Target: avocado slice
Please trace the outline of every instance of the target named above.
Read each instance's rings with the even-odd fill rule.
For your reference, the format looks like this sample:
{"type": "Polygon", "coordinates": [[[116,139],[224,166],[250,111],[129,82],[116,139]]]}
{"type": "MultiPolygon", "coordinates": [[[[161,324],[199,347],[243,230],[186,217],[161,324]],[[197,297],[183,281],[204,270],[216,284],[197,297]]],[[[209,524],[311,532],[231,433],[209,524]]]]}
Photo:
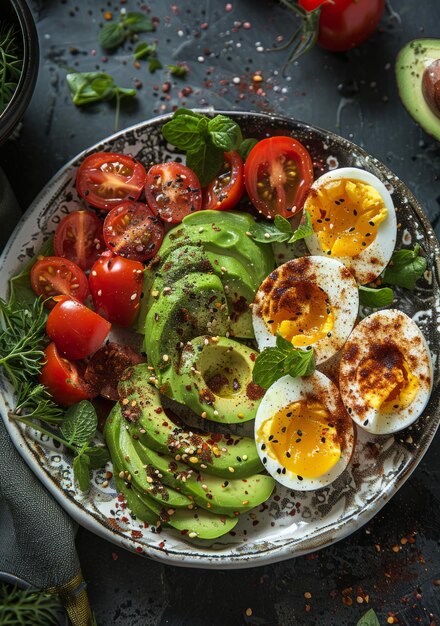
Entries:
{"type": "Polygon", "coordinates": [[[179,359],[181,348],[185,342],[201,333],[224,334],[228,327],[228,312],[225,294],[220,279],[214,275],[198,273],[191,273],[186,277],[181,279],[172,286],[168,288],[166,293],[162,292],[147,314],[145,325],[144,347],[150,362],[157,372],[167,369],[171,364],[179,359]]]}
{"type": "Polygon", "coordinates": [[[119,477],[119,473],[123,470],[123,459],[120,452],[118,440],[121,423],[120,414],[116,411],[107,420],[105,430],[106,440],[112,458],[115,484],[118,491],[123,494],[129,508],[137,518],[147,522],[155,527],[159,525],[168,525],[186,535],[191,539],[197,538],[202,539],[216,539],[233,529],[238,522],[238,517],[234,518],[220,516],[196,507],[191,510],[187,509],[181,509],[173,510],[168,504],[164,509],[148,496],[137,491],[131,483],[119,477]]]}
{"type": "Polygon", "coordinates": [[[244,479],[234,479],[224,480],[220,478],[196,471],[166,455],[161,455],[141,444],[139,440],[132,440],[132,446],[130,446],[130,434],[121,428],[120,437],[121,454],[125,455],[134,446],[143,464],[155,468],[161,476],[161,482],[182,492],[193,499],[194,503],[210,512],[234,517],[248,511],[264,502],[270,497],[275,485],[274,479],[270,476],[262,474],[257,474],[244,479]]]}
{"type": "Polygon", "coordinates": [[[198,469],[200,467],[207,473],[229,479],[231,475],[229,467],[234,469],[234,478],[244,478],[264,470],[258,454],[254,439],[249,437],[240,437],[210,433],[196,433],[183,426],[178,426],[164,413],[158,390],[148,382],[150,374],[146,364],[140,364],[126,370],[123,380],[118,385],[122,415],[133,421],[133,428],[136,427],[136,433],[141,443],[157,452],[179,456],[185,463],[198,469]]]}
{"type": "Polygon", "coordinates": [[[225,423],[240,423],[254,419],[265,390],[252,382],[252,373],[256,352],[246,346],[226,337],[213,338],[208,336],[200,336],[187,343],[183,349],[178,371],[170,370],[167,380],[171,388],[173,397],[178,401],[186,405],[199,415],[213,421],[225,423]]]}
{"type": "Polygon", "coordinates": [[[400,52],[397,58],[395,67],[399,94],[404,105],[413,118],[421,125],[423,129],[440,141],[440,82],[439,77],[440,39],[417,39],[408,43],[400,52]],[[429,72],[438,79],[432,83],[431,90],[435,100],[435,85],[437,85],[437,114],[435,104],[431,101],[426,91],[427,87],[426,83],[429,78],[429,72]]]}

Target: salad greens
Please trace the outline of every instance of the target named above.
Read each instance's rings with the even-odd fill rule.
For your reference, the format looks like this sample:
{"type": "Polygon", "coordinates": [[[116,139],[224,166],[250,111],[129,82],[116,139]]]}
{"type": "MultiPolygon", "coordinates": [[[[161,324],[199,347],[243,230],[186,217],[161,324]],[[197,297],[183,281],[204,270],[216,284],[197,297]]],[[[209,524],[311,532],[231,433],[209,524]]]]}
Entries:
{"type": "Polygon", "coordinates": [[[20,44],[21,38],[21,34],[16,26],[3,22],[0,27],[0,114],[2,113],[12,98],[17,87],[21,74],[23,62],[22,50],[20,44]]]}
{"type": "Polygon", "coordinates": [[[382,276],[382,281],[387,284],[398,286],[412,290],[415,288],[417,280],[422,276],[426,269],[427,263],[425,257],[420,255],[420,245],[416,243],[414,250],[402,249],[395,252],[392,256],[389,264],[386,268],[382,276]]]}
{"type": "Polygon", "coordinates": [[[276,338],[276,347],[265,348],[256,358],[253,371],[253,382],[258,385],[264,388],[268,388],[277,380],[283,376],[288,374],[293,377],[306,376],[310,376],[315,370],[315,363],[314,352],[312,348],[304,350],[295,348],[291,343],[278,334],[276,338]]]}
{"type": "Polygon", "coordinates": [[[101,30],[99,36],[99,44],[105,49],[110,51],[114,50],[124,43],[128,39],[139,33],[148,32],[153,32],[155,27],[151,19],[143,13],[137,12],[129,12],[124,15],[121,14],[119,22],[111,22],[104,25],[101,30]]]}
{"type": "Polygon", "coordinates": [[[293,230],[290,222],[285,218],[279,215],[275,217],[274,222],[256,222],[250,231],[252,238],[256,241],[261,243],[284,242],[292,243],[313,235],[313,230],[309,213],[305,210],[305,222],[299,225],[295,231],[293,230]]]}
{"type": "Polygon", "coordinates": [[[367,306],[372,308],[376,308],[388,306],[393,302],[394,297],[394,293],[392,289],[387,287],[383,288],[371,288],[364,286],[359,286],[359,298],[361,306],[367,306]]]}

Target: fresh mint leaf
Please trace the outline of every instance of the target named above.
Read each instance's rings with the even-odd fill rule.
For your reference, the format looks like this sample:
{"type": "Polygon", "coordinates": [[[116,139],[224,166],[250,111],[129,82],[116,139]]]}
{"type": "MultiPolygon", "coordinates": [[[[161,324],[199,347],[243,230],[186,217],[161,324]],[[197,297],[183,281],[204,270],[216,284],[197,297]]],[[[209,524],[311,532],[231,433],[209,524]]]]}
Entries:
{"type": "Polygon", "coordinates": [[[157,57],[152,56],[149,60],[149,69],[150,73],[155,73],[155,71],[162,68],[162,64],[157,57]]]}
{"type": "Polygon", "coordinates": [[[173,118],[162,127],[162,133],[166,140],[181,150],[188,151],[196,151],[202,147],[204,143],[203,139],[201,135],[199,125],[204,120],[185,114],[181,114],[173,118]]]}
{"type": "Polygon", "coordinates": [[[67,82],[72,95],[73,103],[77,106],[82,106],[92,103],[111,99],[115,94],[117,87],[112,76],[101,72],[87,72],[83,73],[73,73],[66,75],[67,82]]]}
{"type": "Polygon", "coordinates": [[[81,491],[88,491],[89,487],[90,479],[90,460],[87,454],[82,453],[74,457],[73,464],[73,471],[75,480],[77,481],[81,491]]]}
{"type": "Polygon", "coordinates": [[[180,65],[168,65],[167,67],[170,71],[171,75],[172,75],[179,78],[185,78],[188,72],[188,71],[187,67],[180,65]]]}
{"type": "Polygon", "coordinates": [[[374,610],[370,609],[361,617],[357,623],[357,626],[380,626],[380,623],[374,610]]]}
{"type": "Polygon", "coordinates": [[[304,213],[305,222],[299,225],[299,226],[295,231],[292,236],[289,240],[289,243],[293,243],[297,241],[308,237],[313,234],[313,229],[311,219],[309,214],[306,210],[304,213]]]}
{"type": "Polygon", "coordinates": [[[190,109],[184,108],[183,107],[176,110],[173,115],[173,119],[179,116],[180,115],[187,115],[200,119],[207,119],[204,115],[196,112],[190,109]]]}
{"type": "Polygon", "coordinates": [[[136,47],[134,51],[133,56],[135,60],[139,60],[144,59],[156,54],[156,44],[149,44],[145,42],[140,42],[136,47]]]}
{"type": "Polygon", "coordinates": [[[404,249],[394,252],[389,263],[382,276],[382,281],[387,284],[400,286],[411,290],[415,288],[417,280],[421,277],[426,269],[427,263],[425,258],[419,255],[420,249],[419,244],[416,244],[413,250],[404,249]]]}
{"type": "Polygon", "coordinates": [[[99,42],[102,48],[110,51],[115,49],[124,43],[126,36],[126,31],[121,23],[116,23],[112,22],[104,25],[101,30],[99,34],[99,42]]]}
{"type": "Polygon", "coordinates": [[[97,417],[95,409],[91,403],[87,400],[83,400],[78,403],[68,408],[63,421],[59,428],[63,436],[69,443],[79,447],[89,444],[95,433],[97,426],[97,417]]]}
{"type": "Polygon", "coordinates": [[[238,148],[238,150],[239,154],[243,161],[244,162],[245,162],[249,154],[252,149],[258,142],[258,140],[253,138],[247,138],[242,141],[238,148]]]}
{"type": "Polygon", "coordinates": [[[138,12],[128,12],[122,19],[121,23],[129,32],[131,34],[146,32],[152,32],[156,29],[152,21],[146,14],[138,12]]]}
{"type": "Polygon", "coordinates": [[[208,122],[208,131],[212,142],[214,146],[220,149],[224,152],[235,150],[239,147],[242,141],[242,136],[240,127],[236,122],[224,115],[217,115],[208,122]]]}
{"type": "Polygon", "coordinates": [[[110,460],[110,455],[107,447],[99,447],[88,447],[85,452],[90,462],[90,469],[98,469],[103,468],[108,460],[110,460]]]}
{"type": "Polygon", "coordinates": [[[196,173],[202,187],[206,186],[219,172],[223,163],[223,151],[215,148],[208,143],[202,143],[198,149],[187,152],[186,165],[196,173]]]}
{"type": "Polygon", "coordinates": [[[292,228],[290,222],[285,218],[279,215],[276,215],[274,219],[274,224],[278,229],[279,230],[284,233],[290,235],[292,234],[292,228]]]}
{"type": "Polygon", "coordinates": [[[359,286],[359,294],[360,304],[363,306],[367,306],[372,308],[376,308],[388,306],[393,302],[394,297],[394,293],[392,289],[387,287],[375,289],[376,288],[370,288],[363,286],[359,286]]]}
{"type": "Polygon", "coordinates": [[[253,370],[253,382],[264,388],[268,388],[278,379],[287,374],[293,377],[308,376],[314,372],[316,367],[313,348],[304,350],[295,348],[291,343],[278,334],[276,340],[276,347],[267,348],[257,356],[253,370]]]}
{"type": "Polygon", "coordinates": [[[257,357],[254,364],[253,373],[253,382],[262,387],[267,389],[278,379],[285,374],[282,368],[286,358],[285,354],[277,348],[265,348],[257,357]]]}

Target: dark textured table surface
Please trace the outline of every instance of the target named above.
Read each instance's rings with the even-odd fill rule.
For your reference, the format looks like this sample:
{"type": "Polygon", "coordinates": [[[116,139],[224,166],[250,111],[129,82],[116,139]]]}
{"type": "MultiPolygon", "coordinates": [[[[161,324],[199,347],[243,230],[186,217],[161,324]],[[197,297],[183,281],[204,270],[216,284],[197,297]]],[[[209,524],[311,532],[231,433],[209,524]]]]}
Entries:
{"type": "MultiPolygon", "coordinates": [[[[409,118],[398,99],[393,66],[398,49],[411,38],[439,36],[440,4],[435,0],[392,0],[395,13],[389,5],[378,32],[366,44],[346,54],[333,55],[316,48],[281,75],[286,53],[263,53],[280,36],[287,37],[294,27],[294,18],[274,2],[211,0],[142,1],[32,0],[41,44],[41,68],[34,96],[17,136],[0,149],[0,160],[24,209],[58,168],[78,152],[113,132],[115,111],[111,103],[98,104],[83,110],[73,107],[64,78],[69,69],[88,71],[98,68],[113,74],[120,86],[138,86],[137,98],[122,105],[120,129],[182,105],[278,112],[330,129],[356,142],[395,171],[416,194],[439,234],[440,202],[440,147],[409,118]],[[157,20],[157,32],[140,37],[150,41],[157,38],[158,56],[163,65],[186,61],[190,70],[185,80],[172,78],[166,69],[150,74],[144,61],[138,69],[133,66],[131,44],[106,57],[96,43],[105,10],[116,15],[122,7],[128,10],[146,10],[157,20]],[[256,71],[263,79],[257,83],[252,78],[256,71]]],[[[440,476],[438,461],[440,441],[438,436],[417,470],[403,488],[369,524],[345,540],[318,553],[274,565],[233,572],[181,569],[139,558],[80,529],[77,545],[98,625],[229,625],[238,624],[273,625],[354,625],[367,608],[374,607],[382,623],[410,624],[440,624],[440,476]]]]}

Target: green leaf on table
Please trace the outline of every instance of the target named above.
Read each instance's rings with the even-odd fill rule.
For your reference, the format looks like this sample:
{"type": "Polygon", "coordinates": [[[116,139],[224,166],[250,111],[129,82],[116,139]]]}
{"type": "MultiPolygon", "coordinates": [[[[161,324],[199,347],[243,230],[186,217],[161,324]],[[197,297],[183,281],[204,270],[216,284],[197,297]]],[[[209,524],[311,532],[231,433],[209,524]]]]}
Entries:
{"type": "Polygon", "coordinates": [[[379,621],[374,610],[370,609],[361,617],[357,623],[357,626],[380,626],[380,622],[379,621]]]}
{"type": "Polygon", "coordinates": [[[185,78],[188,72],[188,68],[182,65],[167,65],[167,67],[170,71],[171,75],[172,75],[179,78],[185,78]]]}
{"type": "Polygon", "coordinates": [[[78,403],[73,405],[67,409],[64,419],[59,428],[63,436],[69,443],[79,447],[89,444],[95,433],[97,426],[97,418],[96,411],[90,401],[83,400],[78,403]]]}
{"type": "Polygon", "coordinates": [[[108,460],[110,460],[110,454],[107,447],[97,447],[89,447],[86,449],[86,453],[89,459],[91,469],[98,469],[103,468],[108,460]]]}
{"type": "Polygon", "coordinates": [[[244,162],[245,162],[249,154],[252,149],[258,142],[258,140],[253,138],[249,138],[242,140],[238,148],[238,152],[243,161],[244,162]]]}
{"type": "Polygon", "coordinates": [[[157,69],[162,69],[162,64],[158,58],[156,57],[150,57],[149,62],[149,69],[150,73],[154,73],[157,69]]]}
{"type": "Polygon", "coordinates": [[[135,89],[126,89],[118,87],[111,75],[100,72],[87,72],[83,73],[69,73],[66,78],[72,97],[73,103],[77,106],[82,106],[96,102],[109,100],[116,96],[129,96],[133,97],[137,94],[135,89]]]}
{"type": "Polygon", "coordinates": [[[185,114],[180,114],[178,117],[174,118],[165,124],[162,128],[163,135],[167,141],[177,147],[178,149],[186,151],[196,151],[205,144],[200,132],[199,124],[202,120],[196,117],[185,114]]]}
{"type": "Polygon", "coordinates": [[[311,218],[308,212],[304,210],[304,215],[305,221],[299,225],[297,229],[294,232],[292,236],[289,240],[289,243],[293,243],[297,241],[308,237],[312,235],[314,231],[312,225],[311,218]]]}
{"type": "Polygon", "coordinates": [[[313,348],[304,350],[295,348],[291,343],[278,334],[276,341],[276,347],[266,348],[256,358],[253,370],[253,382],[264,388],[268,388],[281,377],[288,374],[293,377],[308,376],[314,372],[316,367],[313,348]]]}
{"type": "Polygon", "coordinates": [[[122,19],[123,26],[127,28],[130,33],[152,32],[156,29],[151,19],[146,14],[138,12],[128,12],[122,19]]]}
{"type": "Polygon", "coordinates": [[[81,491],[88,491],[90,484],[90,459],[86,454],[82,453],[74,457],[73,464],[73,472],[75,480],[77,481],[81,491]]]}
{"type": "Polygon", "coordinates": [[[208,131],[213,145],[225,152],[238,149],[242,141],[242,136],[240,127],[235,121],[228,117],[223,115],[217,115],[208,121],[208,131]]]}
{"type": "Polygon", "coordinates": [[[110,51],[115,49],[124,43],[127,35],[122,23],[111,22],[104,25],[101,30],[99,34],[99,42],[102,47],[106,50],[110,51]]]}
{"type": "Polygon", "coordinates": [[[392,256],[389,264],[386,268],[382,276],[382,281],[387,284],[400,286],[411,290],[415,288],[417,280],[422,276],[426,268],[427,264],[425,257],[419,255],[420,249],[420,245],[416,243],[414,250],[404,249],[395,252],[392,256]]]}
{"type": "Polygon", "coordinates": [[[133,55],[135,60],[139,60],[147,58],[152,55],[156,55],[156,44],[149,44],[146,42],[141,42],[135,47],[133,55]]]}
{"type": "Polygon", "coordinates": [[[376,308],[388,306],[393,302],[394,297],[394,293],[392,289],[387,287],[381,288],[371,288],[364,286],[359,286],[359,298],[361,306],[367,306],[372,308],[376,308]]]}
{"type": "Polygon", "coordinates": [[[214,148],[208,143],[202,143],[197,150],[192,150],[187,152],[187,157],[186,162],[187,166],[195,172],[199,180],[202,187],[206,186],[219,172],[223,163],[223,151],[214,148]]]}

